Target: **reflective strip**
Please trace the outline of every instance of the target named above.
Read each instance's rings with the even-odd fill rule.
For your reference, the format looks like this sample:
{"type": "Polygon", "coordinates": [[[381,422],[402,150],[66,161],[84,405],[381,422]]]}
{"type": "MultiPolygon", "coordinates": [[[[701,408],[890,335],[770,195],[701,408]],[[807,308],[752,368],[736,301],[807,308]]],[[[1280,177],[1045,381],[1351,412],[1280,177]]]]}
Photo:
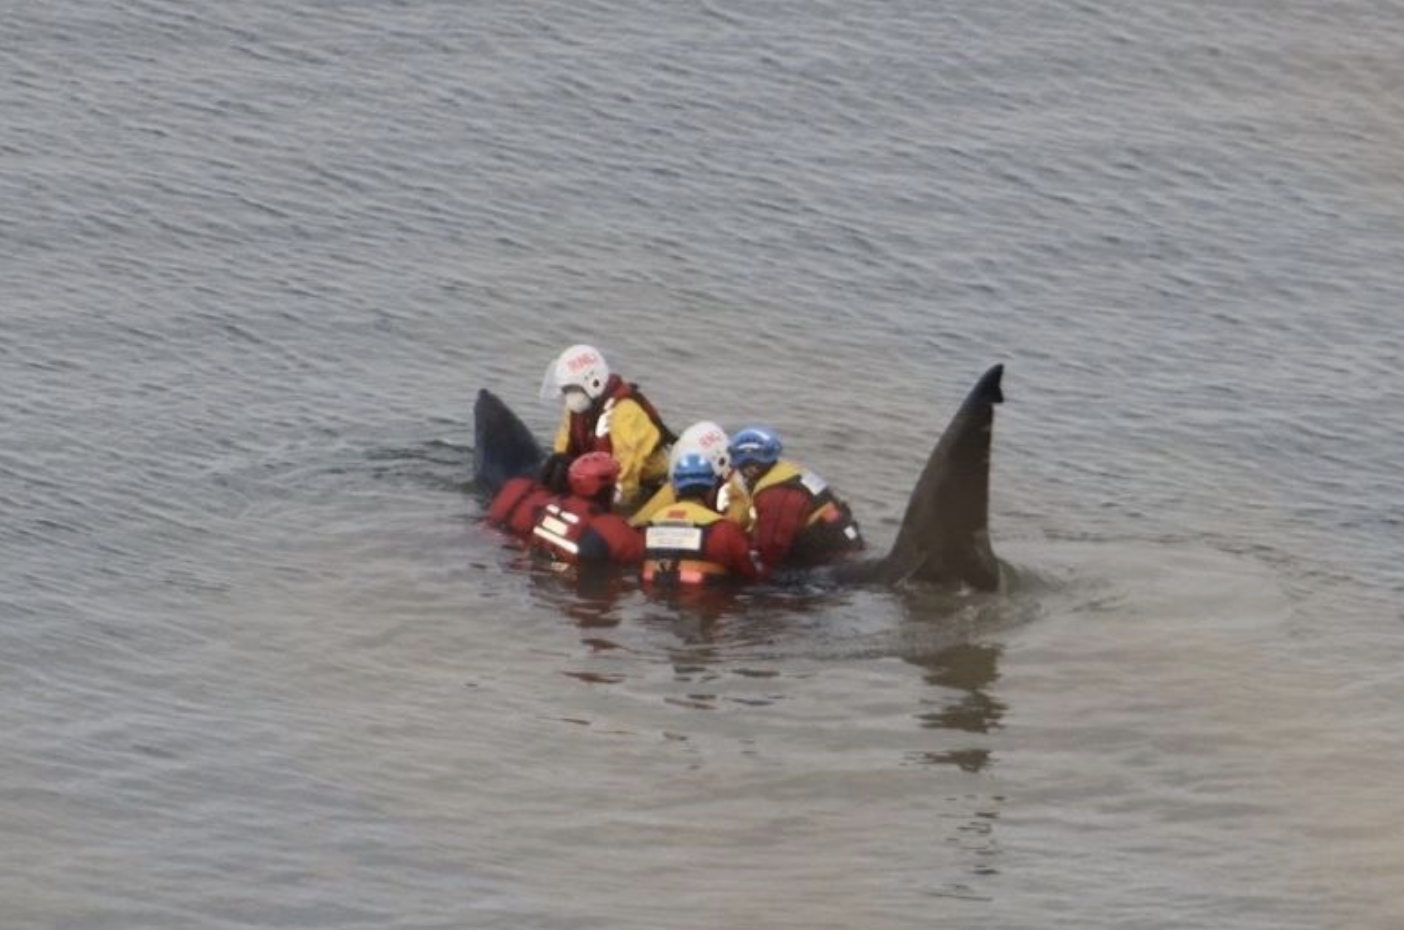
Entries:
{"type": "Polygon", "coordinates": [[[698,584],[706,582],[710,578],[719,578],[729,574],[727,570],[719,564],[705,561],[684,559],[676,561],[649,560],[644,563],[643,574],[644,581],[654,581],[659,574],[674,578],[681,583],[698,584]]]}
{"type": "Polygon", "coordinates": [[[577,544],[551,531],[545,525],[543,520],[543,525],[539,525],[532,530],[535,536],[573,555],[578,555],[578,548],[577,544]]]}
{"type": "Polygon", "coordinates": [[[827,489],[828,485],[821,477],[811,471],[806,470],[800,476],[800,483],[813,494],[818,495],[827,489]]]}
{"type": "Polygon", "coordinates": [[[561,519],[574,524],[578,524],[581,518],[577,515],[568,511],[563,510],[557,504],[551,503],[544,508],[547,512],[561,519]]]}
{"type": "Polygon", "coordinates": [[[690,584],[699,584],[705,582],[708,576],[706,573],[688,569],[680,569],[678,572],[678,580],[683,583],[690,584]]]}
{"type": "Polygon", "coordinates": [[[543,514],[537,529],[545,529],[555,534],[567,534],[569,529],[565,522],[555,517],[548,514],[543,514]]]}
{"type": "Polygon", "coordinates": [[[732,490],[729,480],[718,488],[716,496],[716,509],[720,512],[725,513],[729,508],[732,490]]]}
{"type": "Polygon", "coordinates": [[[613,410],[614,410],[615,398],[611,397],[607,401],[596,423],[595,430],[595,436],[598,438],[604,438],[609,434],[613,410]]]}

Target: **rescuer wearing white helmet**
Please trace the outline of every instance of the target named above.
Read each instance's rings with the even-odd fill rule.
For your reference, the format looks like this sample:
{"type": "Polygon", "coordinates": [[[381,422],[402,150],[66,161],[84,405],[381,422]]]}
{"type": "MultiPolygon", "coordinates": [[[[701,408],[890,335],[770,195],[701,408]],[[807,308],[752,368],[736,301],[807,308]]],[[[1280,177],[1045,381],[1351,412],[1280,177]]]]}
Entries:
{"type": "MultiPolygon", "coordinates": [[[[710,461],[724,480],[717,493],[716,508],[721,514],[749,531],[751,520],[751,503],[748,491],[740,476],[731,467],[728,435],[716,422],[703,420],[689,426],[680,435],[672,447],[669,458],[669,473],[682,456],[689,453],[699,453],[710,461]]],[[[674,503],[678,498],[671,479],[634,513],[630,523],[636,526],[644,526],[661,509],[674,503]]]]}
{"type": "Polygon", "coordinates": [[[563,493],[570,462],[588,452],[608,452],[620,465],[618,484],[621,506],[627,510],[637,505],[642,490],[650,492],[666,481],[668,465],[667,449],[675,438],[658,413],[638,388],[611,371],[602,353],[591,345],[578,344],[565,349],[546,370],[541,393],[543,399],[562,401],[564,410],[553,444],[553,452],[543,467],[542,482],[563,493]]]}

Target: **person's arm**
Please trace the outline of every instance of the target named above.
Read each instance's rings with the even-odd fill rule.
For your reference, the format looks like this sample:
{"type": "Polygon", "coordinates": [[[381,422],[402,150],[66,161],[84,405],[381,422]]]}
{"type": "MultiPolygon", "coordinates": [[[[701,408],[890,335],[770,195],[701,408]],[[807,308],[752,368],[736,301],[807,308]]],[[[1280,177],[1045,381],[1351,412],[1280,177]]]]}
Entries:
{"type": "Polygon", "coordinates": [[[739,525],[748,533],[752,530],[753,516],[752,501],[744,482],[737,473],[733,473],[719,491],[719,503],[724,495],[723,516],[739,525]]]}
{"type": "Polygon", "coordinates": [[[553,440],[552,451],[559,453],[565,453],[569,447],[570,439],[570,412],[564,411],[553,440]]]}
{"type": "Polygon", "coordinates": [[[656,491],[652,497],[630,516],[628,521],[631,526],[640,528],[646,526],[655,514],[662,509],[675,503],[676,497],[672,484],[665,484],[656,491]]]}
{"type": "Polygon", "coordinates": [[[614,563],[624,565],[636,564],[642,561],[644,552],[642,532],[631,527],[622,517],[611,513],[594,518],[579,540],[578,559],[583,563],[614,563]]]}
{"type": "Polygon", "coordinates": [[[752,556],[750,541],[745,532],[740,526],[732,521],[724,519],[713,524],[712,531],[719,539],[719,546],[725,554],[725,565],[735,578],[743,580],[757,580],[763,575],[763,569],[752,556]]]}
{"type": "Polygon", "coordinates": [[[781,566],[792,549],[808,515],[810,498],[803,490],[794,487],[778,486],[764,490],[754,500],[756,520],[753,532],[753,542],[763,565],[768,572],[781,566]]]}

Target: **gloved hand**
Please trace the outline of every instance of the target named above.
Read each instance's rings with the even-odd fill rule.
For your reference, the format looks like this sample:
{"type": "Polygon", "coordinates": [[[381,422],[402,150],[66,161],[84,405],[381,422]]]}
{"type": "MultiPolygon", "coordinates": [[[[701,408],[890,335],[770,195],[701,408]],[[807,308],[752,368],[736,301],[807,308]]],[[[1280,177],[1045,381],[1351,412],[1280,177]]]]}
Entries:
{"type": "Polygon", "coordinates": [[[575,457],[565,453],[550,453],[542,464],[539,481],[553,493],[562,495],[569,492],[568,470],[575,457]]]}

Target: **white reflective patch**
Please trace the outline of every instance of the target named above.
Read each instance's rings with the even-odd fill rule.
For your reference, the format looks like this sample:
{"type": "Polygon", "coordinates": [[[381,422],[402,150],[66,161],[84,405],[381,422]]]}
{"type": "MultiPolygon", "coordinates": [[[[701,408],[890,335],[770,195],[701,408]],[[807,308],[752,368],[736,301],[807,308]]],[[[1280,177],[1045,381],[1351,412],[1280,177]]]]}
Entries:
{"type": "Polygon", "coordinates": [[[549,504],[545,508],[546,512],[567,522],[577,524],[581,521],[579,516],[571,512],[562,510],[557,504],[549,504]]]}
{"type": "Polygon", "coordinates": [[[701,527],[656,525],[647,527],[645,535],[645,548],[660,550],[680,550],[697,552],[701,550],[703,532],[701,527]]]}
{"type": "Polygon", "coordinates": [[[813,494],[818,494],[827,489],[827,483],[816,474],[810,471],[804,471],[800,477],[801,484],[813,494]]]}
{"type": "Polygon", "coordinates": [[[610,430],[610,425],[614,408],[614,398],[610,398],[606,403],[602,412],[597,421],[595,432],[596,438],[602,438],[608,435],[610,430]]]}
{"type": "Polygon", "coordinates": [[[856,540],[859,538],[859,534],[858,530],[855,526],[849,525],[844,530],[844,535],[851,540],[856,540]]]}
{"type": "Polygon", "coordinates": [[[554,534],[564,534],[568,532],[568,526],[561,520],[548,514],[544,514],[541,519],[540,525],[538,529],[544,529],[554,534]]]}
{"type": "Polygon", "coordinates": [[[731,489],[729,483],[723,483],[717,492],[716,503],[716,508],[718,512],[725,513],[728,509],[731,497],[731,489]]]}
{"type": "Polygon", "coordinates": [[[543,525],[534,528],[533,535],[573,555],[578,555],[578,548],[577,544],[550,531],[543,525]]]}

